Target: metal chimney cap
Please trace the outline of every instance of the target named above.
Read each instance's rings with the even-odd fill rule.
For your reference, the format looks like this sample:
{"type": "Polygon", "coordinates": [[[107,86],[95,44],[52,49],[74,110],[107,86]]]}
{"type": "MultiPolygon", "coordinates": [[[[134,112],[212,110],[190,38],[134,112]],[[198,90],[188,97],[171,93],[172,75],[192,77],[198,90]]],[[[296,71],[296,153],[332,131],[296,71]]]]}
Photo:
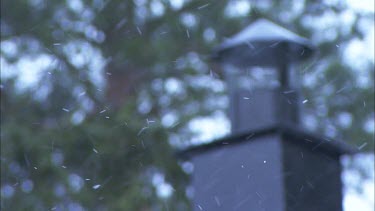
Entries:
{"type": "Polygon", "coordinates": [[[227,39],[215,49],[213,56],[213,60],[222,61],[229,60],[229,63],[233,63],[243,65],[260,65],[273,64],[272,57],[286,58],[283,62],[297,62],[308,58],[312,56],[315,50],[315,48],[310,41],[266,19],[259,19],[248,26],[242,31],[227,39]],[[231,57],[238,57],[234,62],[231,57]],[[283,56],[287,53],[287,57],[283,56]],[[237,55],[230,55],[232,54],[239,54],[237,55]],[[246,61],[240,61],[242,60],[248,60],[246,61]]]}

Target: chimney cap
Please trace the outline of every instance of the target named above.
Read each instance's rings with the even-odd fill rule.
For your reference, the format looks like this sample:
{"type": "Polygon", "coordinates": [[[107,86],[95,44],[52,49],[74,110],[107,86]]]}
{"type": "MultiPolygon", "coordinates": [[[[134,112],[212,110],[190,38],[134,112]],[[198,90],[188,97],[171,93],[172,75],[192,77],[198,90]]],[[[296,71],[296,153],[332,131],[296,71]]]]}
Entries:
{"type": "MultiPolygon", "coordinates": [[[[229,63],[233,63],[239,65],[262,65],[273,64],[272,61],[276,58],[269,58],[272,57],[284,58],[282,62],[297,62],[308,58],[312,56],[316,49],[309,40],[294,33],[266,19],[258,19],[243,30],[231,37],[227,39],[214,50],[213,59],[217,61],[229,61],[229,63]],[[232,54],[238,54],[242,55],[233,55],[238,59],[228,58],[232,54]],[[283,55],[276,55],[278,54],[285,54],[283,55]]],[[[278,64],[280,61],[276,61],[278,64]]]]}

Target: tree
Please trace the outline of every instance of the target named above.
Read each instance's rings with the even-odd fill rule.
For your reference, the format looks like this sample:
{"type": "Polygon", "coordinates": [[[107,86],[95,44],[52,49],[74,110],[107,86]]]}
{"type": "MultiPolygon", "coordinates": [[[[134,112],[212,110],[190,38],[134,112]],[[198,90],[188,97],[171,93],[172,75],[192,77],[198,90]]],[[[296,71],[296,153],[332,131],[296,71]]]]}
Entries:
{"type": "Polygon", "coordinates": [[[210,52],[222,39],[235,33],[257,18],[265,17],[298,33],[313,40],[319,47],[320,53],[318,57],[300,67],[307,103],[305,109],[307,126],[334,138],[338,136],[368,151],[373,149],[374,131],[366,128],[374,122],[374,83],[373,58],[356,66],[346,62],[346,55],[340,53],[354,42],[366,38],[366,21],[373,22],[373,12],[354,12],[344,3],[331,4],[325,1],[289,2],[240,1],[222,0],[213,2],[207,1],[149,1],[145,0],[127,1],[78,0],[60,1],[16,1],[6,0],[1,2],[1,66],[2,70],[1,95],[1,160],[2,208],[11,210],[70,209],[81,207],[91,210],[158,210],[162,209],[179,210],[189,209],[185,188],[188,181],[184,166],[174,158],[174,148],[186,146],[193,135],[188,123],[198,116],[207,116],[225,111],[225,85],[222,79],[220,68],[209,60],[210,52]],[[346,16],[346,25],[331,21],[328,25],[320,22],[346,16]],[[33,69],[33,76],[28,76],[27,68],[33,69]],[[168,197],[172,186],[174,192],[168,197]]]}

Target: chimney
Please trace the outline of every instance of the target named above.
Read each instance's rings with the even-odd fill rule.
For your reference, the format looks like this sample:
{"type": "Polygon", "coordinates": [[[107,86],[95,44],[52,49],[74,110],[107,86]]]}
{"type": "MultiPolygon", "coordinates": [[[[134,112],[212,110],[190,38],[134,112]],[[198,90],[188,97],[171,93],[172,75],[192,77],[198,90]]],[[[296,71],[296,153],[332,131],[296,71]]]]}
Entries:
{"type": "Polygon", "coordinates": [[[257,129],[279,124],[298,124],[300,116],[300,108],[301,100],[299,96],[300,91],[297,83],[296,74],[294,66],[296,63],[311,57],[315,50],[311,43],[306,39],[287,30],[265,19],[260,19],[249,26],[239,33],[228,39],[215,50],[213,58],[223,65],[229,90],[230,100],[230,106],[229,115],[231,120],[233,133],[241,133],[250,130],[257,129]]]}
{"type": "Polygon", "coordinates": [[[230,109],[229,114],[232,125],[232,135],[210,143],[192,147],[182,152],[182,156],[194,165],[191,184],[194,190],[193,206],[195,211],[226,211],[231,210],[246,211],[250,210],[259,211],[267,210],[278,211],[317,211],[342,211],[342,192],[340,155],[356,152],[351,147],[343,143],[323,137],[308,133],[299,127],[300,109],[301,102],[294,64],[312,56],[315,50],[309,41],[267,20],[262,19],[255,22],[236,35],[228,39],[214,51],[213,59],[223,64],[229,89],[230,99],[230,109]]]}

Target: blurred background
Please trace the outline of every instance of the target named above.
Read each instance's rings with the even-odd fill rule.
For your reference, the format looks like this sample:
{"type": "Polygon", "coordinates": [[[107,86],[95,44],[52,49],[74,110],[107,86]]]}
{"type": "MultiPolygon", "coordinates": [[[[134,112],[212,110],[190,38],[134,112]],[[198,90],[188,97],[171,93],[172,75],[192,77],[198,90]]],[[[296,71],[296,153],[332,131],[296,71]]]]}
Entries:
{"type": "MultiPolygon", "coordinates": [[[[349,143],[360,150],[361,154],[343,158],[344,210],[374,210],[374,4],[373,0],[359,1],[320,0],[316,1],[224,0],[64,0],[2,0],[1,5],[1,174],[1,210],[189,210],[192,191],[189,187],[189,175],[193,169],[192,163],[177,161],[175,152],[188,146],[210,141],[229,134],[230,126],[226,112],[228,107],[227,89],[220,66],[209,59],[212,48],[259,18],[266,18],[311,40],[319,48],[319,54],[313,59],[298,66],[299,80],[303,88],[303,126],[310,131],[349,143]]],[[[261,76],[253,80],[263,82],[261,76]]]]}

